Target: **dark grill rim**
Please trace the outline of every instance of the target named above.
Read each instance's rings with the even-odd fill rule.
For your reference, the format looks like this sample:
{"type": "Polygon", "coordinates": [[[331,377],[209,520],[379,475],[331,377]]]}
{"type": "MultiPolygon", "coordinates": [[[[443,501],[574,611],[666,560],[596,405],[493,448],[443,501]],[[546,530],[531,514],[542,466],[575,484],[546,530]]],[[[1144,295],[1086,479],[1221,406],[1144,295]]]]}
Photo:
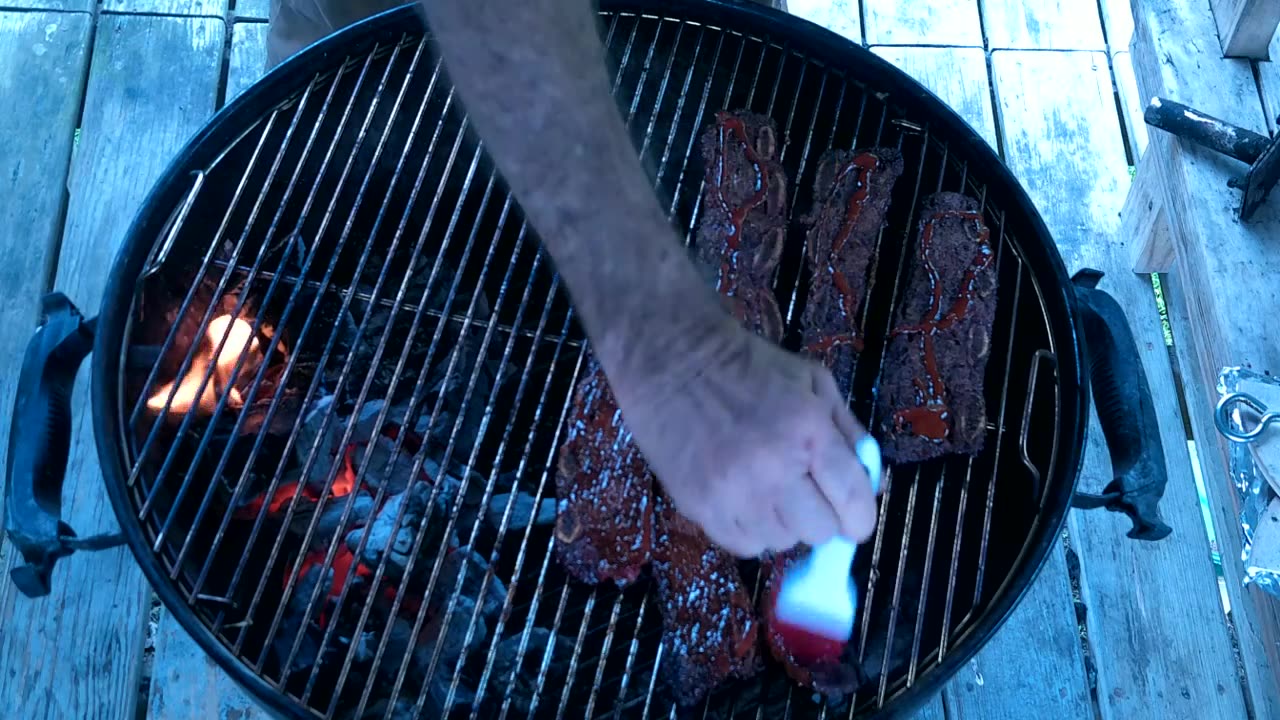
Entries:
{"type": "MultiPolygon", "coordinates": [[[[979,620],[955,638],[943,661],[895,698],[894,711],[918,709],[936,689],[926,678],[949,679],[992,638],[1037,578],[1064,525],[1081,466],[1090,394],[1085,368],[1082,321],[1067,270],[1052,237],[1025,190],[991,148],[962,118],[908,75],[861,46],[805,20],[742,0],[601,0],[600,12],[679,18],[730,33],[747,33],[788,46],[814,63],[846,76],[845,68],[857,67],[858,82],[887,91],[889,104],[916,118],[928,118],[933,132],[975,169],[989,190],[999,195],[1046,308],[1059,386],[1076,392],[1058,393],[1058,450],[1051,472],[1056,482],[1044,490],[1043,507],[1028,541],[979,620]]],[[[131,298],[151,252],[188,192],[187,177],[216,161],[228,146],[257,123],[265,107],[302,90],[318,74],[324,74],[379,45],[396,44],[407,34],[419,34],[426,28],[415,7],[405,6],[379,14],[307,49],[282,64],[210,119],[170,164],[137,212],[112,268],[100,310],[91,395],[95,436],[108,495],[130,548],[157,595],[197,644],[240,684],[275,714],[289,717],[298,708],[221,643],[195,613],[153,552],[126,491],[131,466],[120,401],[123,395],[120,349],[129,329],[131,298]]]]}

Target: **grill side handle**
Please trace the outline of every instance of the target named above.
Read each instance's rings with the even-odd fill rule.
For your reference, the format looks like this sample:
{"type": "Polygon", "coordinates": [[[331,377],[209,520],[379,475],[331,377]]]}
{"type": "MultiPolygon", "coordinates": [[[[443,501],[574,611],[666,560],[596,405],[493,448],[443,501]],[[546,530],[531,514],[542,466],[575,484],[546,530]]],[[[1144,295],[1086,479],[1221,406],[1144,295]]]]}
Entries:
{"type": "Polygon", "coordinates": [[[71,429],[71,397],[80,364],[93,348],[95,320],[86,320],[65,295],[55,292],[42,298],[42,321],[27,347],[18,382],[8,443],[5,528],[8,538],[19,549],[25,562],[11,569],[11,578],[20,591],[31,598],[50,594],[52,569],[57,560],[79,549],[102,549],[124,544],[119,532],[81,538],[61,519],[62,491],[70,449],[71,429]]]}
{"type": "Polygon", "coordinates": [[[1159,505],[1167,485],[1167,471],[1154,403],[1135,339],[1120,305],[1109,293],[1096,287],[1104,274],[1098,270],[1086,268],[1079,271],[1072,278],[1081,311],[1090,366],[1090,380],[1098,416],[1110,455],[1113,477],[1100,494],[1076,492],[1071,506],[1083,509],[1102,508],[1127,515],[1133,523],[1128,538],[1154,541],[1169,536],[1171,529],[1160,516],[1159,505]]]}

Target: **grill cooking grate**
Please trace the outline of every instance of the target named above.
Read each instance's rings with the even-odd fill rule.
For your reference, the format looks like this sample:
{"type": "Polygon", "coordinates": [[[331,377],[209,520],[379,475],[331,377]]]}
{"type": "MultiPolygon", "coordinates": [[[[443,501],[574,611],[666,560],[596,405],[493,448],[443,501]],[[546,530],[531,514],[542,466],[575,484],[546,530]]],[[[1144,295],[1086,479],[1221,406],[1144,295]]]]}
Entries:
{"type": "MultiPolygon", "coordinates": [[[[556,276],[471,133],[435,57],[419,35],[409,34],[315,77],[303,91],[265,113],[192,181],[137,287],[120,383],[133,404],[121,409],[134,459],[128,489],[152,548],[201,621],[251,669],[294,700],[301,716],[324,718],[402,717],[410,707],[427,715],[473,694],[483,702],[454,710],[464,718],[536,715],[676,717],[659,677],[661,621],[646,582],[624,591],[567,584],[551,552],[552,532],[515,506],[554,498],[554,459],[585,344],[556,276]],[[363,486],[383,463],[434,479],[424,511],[402,496],[375,562],[361,562],[376,533],[367,529],[350,552],[343,533],[360,514],[363,486]],[[455,615],[467,654],[459,662],[443,640],[416,659],[387,628],[399,617],[417,638],[441,620],[425,599],[441,595],[446,640],[455,615]],[[483,587],[495,576],[509,591],[491,615],[453,558],[461,547],[479,554],[483,587]],[[216,406],[181,412],[180,376],[209,391],[216,406]],[[223,316],[242,319],[241,334],[213,332],[223,316]],[[564,646],[538,644],[536,627],[564,637],[564,646]],[[399,562],[390,550],[402,526],[410,529],[399,562]],[[191,350],[205,336],[213,346],[205,363],[191,350]],[[459,539],[453,544],[422,529],[442,525],[459,539]],[[384,457],[352,446],[385,444],[384,457]],[[534,692],[511,690],[519,673],[534,692]],[[218,366],[224,343],[235,367],[218,366]],[[325,457],[331,427],[339,453],[325,457]],[[333,655],[316,663],[316,640],[333,655]]],[[[1045,302],[1015,238],[1005,234],[1004,211],[941,138],[847,76],[773,40],[688,21],[630,13],[604,13],[616,89],[634,137],[674,218],[692,239],[703,179],[696,138],[718,108],[749,108],[778,120],[793,218],[777,285],[793,349],[806,288],[797,215],[808,207],[816,157],[829,147],[898,146],[908,162],[899,190],[877,255],[874,294],[864,310],[868,344],[856,373],[855,413],[868,419],[883,346],[922,197],[937,190],[963,190],[982,200],[996,246],[1001,293],[988,372],[989,438],[985,454],[891,472],[884,488],[878,532],[855,571],[863,598],[855,640],[877,679],[827,716],[846,716],[881,706],[930,673],[985,611],[1024,552],[1045,500],[1057,444],[1027,442],[1030,437],[1057,437],[1060,407],[1056,362],[1045,302]]],[[[714,693],[697,715],[716,718],[820,715],[822,706],[773,666],[761,676],[714,693]]],[[[385,485],[365,492],[383,512],[398,493],[385,485]]],[[[750,566],[743,576],[758,598],[761,580],[750,566]]]]}

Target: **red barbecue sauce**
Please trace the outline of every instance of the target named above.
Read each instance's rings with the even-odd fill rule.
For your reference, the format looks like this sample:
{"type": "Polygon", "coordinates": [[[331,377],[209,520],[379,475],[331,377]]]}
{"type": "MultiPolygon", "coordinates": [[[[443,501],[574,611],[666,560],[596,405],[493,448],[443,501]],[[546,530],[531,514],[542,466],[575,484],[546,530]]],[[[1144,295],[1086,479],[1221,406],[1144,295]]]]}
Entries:
{"type": "Polygon", "coordinates": [[[902,335],[915,335],[919,337],[925,364],[926,377],[914,379],[916,390],[916,407],[900,409],[893,413],[895,428],[902,433],[908,426],[913,434],[939,443],[949,437],[951,422],[949,408],[945,401],[945,388],[938,365],[934,337],[936,333],[948,329],[966,316],[975,289],[978,273],[989,266],[994,256],[989,240],[989,230],[984,224],[980,213],[949,210],[936,213],[926,221],[921,233],[919,254],[928,275],[932,297],[930,309],[920,324],[899,327],[893,330],[891,337],[902,335]],[[938,272],[928,255],[936,223],[949,218],[957,218],[974,222],[978,229],[978,250],[962,280],[957,294],[949,309],[944,314],[942,306],[942,290],[938,272]]]}
{"type": "Polygon", "coordinates": [[[836,265],[860,215],[870,191],[871,173],[879,166],[879,159],[871,153],[863,153],[856,156],[842,167],[833,186],[833,193],[851,172],[857,171],[855,190],[849,198],[840,232],[833,240],[827,259],[825,270],[841,297],[845,318],[851,328],[850,332],[823,337],[808,344],[806,348],[807,353],[826,355],[839,345],[851,345],[855,351],[861,352],[864,342],[855,329],[857,313],[858,300],[846,275],[836,265]]]}

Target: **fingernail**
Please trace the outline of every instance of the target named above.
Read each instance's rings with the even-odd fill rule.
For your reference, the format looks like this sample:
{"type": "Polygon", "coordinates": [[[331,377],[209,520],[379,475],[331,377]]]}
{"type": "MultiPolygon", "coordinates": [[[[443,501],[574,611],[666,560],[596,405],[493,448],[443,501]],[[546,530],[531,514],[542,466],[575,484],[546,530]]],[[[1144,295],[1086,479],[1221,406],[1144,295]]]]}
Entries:
{"type": "Polygon", "coordinates": [[[855,453],[868,474],[874,495],[879,492],[879,485],[882,472],[882,462],[880,450],[877,441],[869,433],[859,440],[855,447],[855,453]]]}

